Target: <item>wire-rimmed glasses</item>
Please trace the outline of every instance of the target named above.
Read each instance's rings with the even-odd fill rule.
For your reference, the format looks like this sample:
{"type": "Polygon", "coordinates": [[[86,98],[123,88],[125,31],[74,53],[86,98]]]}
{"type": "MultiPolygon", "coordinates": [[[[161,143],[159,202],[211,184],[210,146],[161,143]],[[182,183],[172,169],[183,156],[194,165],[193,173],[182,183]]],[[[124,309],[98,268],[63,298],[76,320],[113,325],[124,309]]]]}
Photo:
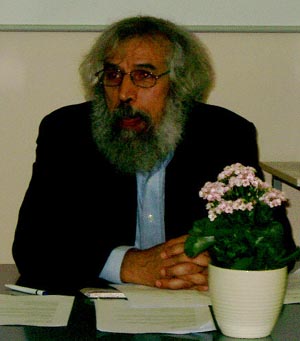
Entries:
{"type": "Polygon", "coordinates": [[[165,72],[158,75],[153,74],[151,71],[137,69],[130,72],[124,72],[119,69],[104,69],[99,71],[94,75],[99,78],[102,85],[109,87],[115,87],[120,86],[122,82],[125,75],[129,75],[131,80],[136,87],[146,88],[150,88],[156,85],[158,79],[165,75],[166,75],[170,72],[169,70],[165,72]]]}

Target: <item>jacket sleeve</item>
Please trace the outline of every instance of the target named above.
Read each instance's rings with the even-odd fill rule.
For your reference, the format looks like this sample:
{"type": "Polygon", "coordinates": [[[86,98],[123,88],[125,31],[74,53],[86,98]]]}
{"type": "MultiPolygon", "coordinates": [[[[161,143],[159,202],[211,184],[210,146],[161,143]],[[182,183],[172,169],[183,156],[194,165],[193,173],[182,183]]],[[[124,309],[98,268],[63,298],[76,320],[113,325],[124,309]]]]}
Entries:
{"type": "Polygon", "coordinates": [[[110,168],[103,161],[100,154],[91,140],[88,119],[77,118],[77,112],[70,112],[68,108],[68,114],[60,113],[51,114],[45,117],[40,126],[37,142],[36,157],[33,167],[32,177],[20,209],[13,247],[13,255],[23,282],[27,285],[53,289],[68,288],[78,288],[89,285],[97,279],[111,251],[116,247],[122,245],[132,245],[135,228],[135,207],[136,203],[134,195],[131,205],[123,197],[130,197],[128,188],[121,188],[129,184],[118,176],[112,177],[110,168]],[[116,215],[115,210],[120,211],[116,215]]]}

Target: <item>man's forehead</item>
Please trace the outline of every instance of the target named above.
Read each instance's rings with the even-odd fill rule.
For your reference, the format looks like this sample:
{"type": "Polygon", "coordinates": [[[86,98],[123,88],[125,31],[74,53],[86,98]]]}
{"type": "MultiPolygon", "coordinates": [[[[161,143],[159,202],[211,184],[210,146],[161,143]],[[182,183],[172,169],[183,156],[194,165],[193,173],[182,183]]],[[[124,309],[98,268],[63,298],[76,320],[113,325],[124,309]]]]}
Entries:
{"type": "Polygon", "coordinates": [[[171,45],[170,41],[163,37],[158,36],[156,37],[151,37],[147,36],[145,37],[134,37],[119,42],[116,47],[110,50],[105,58],[105,62],[110,63],[115,63],[115,61],[120,60],[127,58],[132,60],[136,60],[142,67],[142,64],[147,64],[152,65],[151,61],[165,62],[171,50],[171,45]]]}

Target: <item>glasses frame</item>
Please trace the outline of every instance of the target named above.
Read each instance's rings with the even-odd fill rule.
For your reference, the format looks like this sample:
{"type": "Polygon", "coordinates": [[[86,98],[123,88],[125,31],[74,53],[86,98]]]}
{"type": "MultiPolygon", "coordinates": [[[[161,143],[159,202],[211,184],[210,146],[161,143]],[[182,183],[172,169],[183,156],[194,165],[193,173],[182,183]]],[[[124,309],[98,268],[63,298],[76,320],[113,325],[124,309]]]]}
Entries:
{"type": "Polygon", "coordinates": [[[123,79],[125,75],[129,75],[132,82],[135,86],[142,88],[150,88],[154,87],[157,83],[157,80],[166,75],[170,73],[170,69],[158,75],[156,75],[150,71],[139,69],[134,70],[129,72],[123,72],[123,71],[119,69],[113,70],[115,69],[110,70],[118,73],[123,76],[120,79],[120,83],[115,85],[108,85],[104,84],[103,80],[104,72],[107,71],[111,71],[106,69],[103,69],[95,73],[95,76],[99,78],[100,85],[101,84],[102,84],[107,87],[117,87],[121,85],[123,81],[123,79]],[[132,74],[137,71],[141,71],[146,72],[151,76],[154,81],[153,85],[149,86],[144,86],[136,84],[134,78],[132,74]]]}

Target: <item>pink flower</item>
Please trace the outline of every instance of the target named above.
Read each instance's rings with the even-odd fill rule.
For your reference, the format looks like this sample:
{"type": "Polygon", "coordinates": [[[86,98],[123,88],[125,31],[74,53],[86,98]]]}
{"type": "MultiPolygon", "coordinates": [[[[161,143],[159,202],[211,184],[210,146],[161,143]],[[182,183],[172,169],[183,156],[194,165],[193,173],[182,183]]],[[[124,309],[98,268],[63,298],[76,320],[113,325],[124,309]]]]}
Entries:
{"type": "Polygon", "coordinates": [[[236,210],[247,211],[245,210],[251,211],[254,207],[252,202],[250,202],[246,203],[243,199],[237,199],[237,200],[233,202],[233,206],[234,210],[236,210]]]}
{"type": "Polygon", "coordinates": [[[216,182],[212,183],[213,182],[207,182],[201,190],[200,189],[199,196],[208,201],[220,201],[222,197],[229,189],[225,184],[220,182],[216,182]]]}
{"type": "Polygon", "coordinates": [[[218,175],[218,181],[230,178],[233,175],[240,176],[240,178],[251,178],[255,177],[255,174],[256,170],[252,167],[246,167],[239,163],[237,163],[230,166],[226,166],[222,172],[218,175]]]}
{"type": "Polygon", "coordinates": [[[237,163],[230,166],[225,167],[223,171],[218,175],[218,181],[214,182],[207,182],[202,188],[199,193],[200,197],[208,201],[206,208],[208,211],[208,216],[211,221],[215,220],[219,214],[232,214],[236,211],[251,211],[259,201],[263,202],[271,208],[282,205],[283,202],[287,201],[286,197],[281,191],[274,189],[267,183],[255,176],[256,170],[252,167],[246,167],[239,163],[237,163]]]}
{"type": "Polygon", "coordinates": [[[286,197],[285,197],[284,193],[276,189],[272,188],[265,193],[263,195],[260,199],[262,201],[272,208],[275,207],[282,205],[282,203],[287,201],[286,197]]]}

